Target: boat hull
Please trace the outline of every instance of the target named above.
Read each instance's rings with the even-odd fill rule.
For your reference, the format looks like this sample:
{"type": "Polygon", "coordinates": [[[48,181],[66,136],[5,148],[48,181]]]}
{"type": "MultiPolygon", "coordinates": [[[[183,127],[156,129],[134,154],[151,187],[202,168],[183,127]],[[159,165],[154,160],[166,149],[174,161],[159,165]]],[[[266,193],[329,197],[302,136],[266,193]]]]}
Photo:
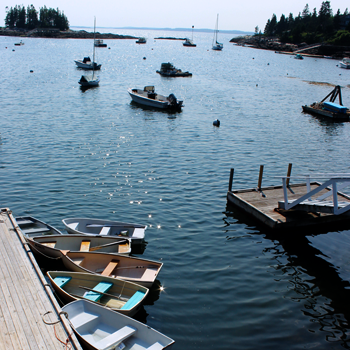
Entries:
{"type": "Polygon", "coordinates": [[[114,254],[91,252],[67,252],[62,257],[62,262],[69,271],[78,272],[83,272],[95,274],[101,274],[110,277],[118,278],[150,288],[155,281],[161,269],[163,264],[161,263],[149,260],[114,254]]]}
{"type": "Polygon", "coordinates": [[[84,69],[87,70],[100,70],[101,66],[101,64],[99,64],[99,65],[95,63],[94,67],[92,63],[85,63],[81,61],[78,60],[76,61],[75,62],[78,68],[84,69]]]}
{"type": "Polygon", "coordinates": [[[52,226],[41,221],[35,218],[30,216],[25,216],[27,217],[17,217],[16,220],[17,224],[19,227],[23,235],[27,238],[28,237],[43,236],[59,235],[62,235],[62,232],[52,226]]]}
{"type": "Polygon", "coordinates": [[[314,108],[312,106],[308,106],[304,105],[306,106],[302,106],[303,111],[307,113],[324,117],[337,121],[348,121],[350,116],[350,114],[348,113],[340,113],[332,112],[327,110],[314,108]]]}
{"type": "Polygon", "coordinates": [[[129,317],[113,311],[109,309],[85,300],[78,300],[65,305],[62,309],[66,314],[71,326],[79,340],[87,349],[121,349],[125,350],[136,349],[141,350],[154,349],[161,350],[169,347],[175,342],[172,339],[144,324],[129,317]]]}

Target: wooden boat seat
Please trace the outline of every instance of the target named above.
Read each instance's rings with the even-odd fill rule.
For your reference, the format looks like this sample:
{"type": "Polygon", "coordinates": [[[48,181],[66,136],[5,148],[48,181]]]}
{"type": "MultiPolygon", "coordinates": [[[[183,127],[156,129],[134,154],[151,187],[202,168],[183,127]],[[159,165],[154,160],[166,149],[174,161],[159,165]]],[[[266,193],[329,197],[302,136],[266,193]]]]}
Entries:
{"type": "Polygon", "coordinates": [[[143,299],[145,294],[143,291],[136,291],[138,292],[134,293],[132,297],[125,303],[121,309],[122,310],[126,309],[130,309],[133,307],[143,299]]]}
{"type": "Polygon", "coordinates": [[[81,242],[80,251],[89,251],[90,247],[91,241],[87,240],[85,240],[81,242]]]}
{"type": "Polygon", "coordinates": [[[92,321],[96,320],[99,316],[99,315],[94,314],[87,312],[83,312],[70,319],[71,322],[76,329],[92,321]]]}
{"type": "Polygon", "coordinates": [[[76,258],[72,258],[72,261],[77,265],[81,265],[81,264],[84,260],[86,258],[82,257],[78,257],[76,258]]]}
{"type": "Polygon", "coordinates": [[[99,282],[93,289],[93,291],[89,291],[84,294],[83,296],[84,298],[95,302],[99,300],[104,295],[100,293],[104,293],[108,291],[113,285],[113,283],[109,282],[99,282]]]}
{"type": "Polygon", "coordinates": [[[158,342],[157,342],[153,344],[149,347],[144,350],[161,350],[165,347],[163,345],[158,342]]]}
{"type": "Polygon", "coordinates": [[[100,232],[99,234],[102,235],[108,235],[109,231],[110,231],[110,227],[103,227],[100,232]]]}
{"type": "Polygon", "coordinates": [[[101,274],[101,275],[106,276],[110,276],[112,273],[114,269],[115,269],[119,262],[119,260],[114,260],[113,258],[113,260],[109,262],[109,263],[106,267],[101,274]]]}
{"type": "Polygon", "coordinates": [[[57,285],[57,286],[61,288],[65,285],[70,281],[72,277],[68,276],[58,276],[53,280],[57,285]]]}
{"type": "Polygon", "coordinates": [[[136,329],[130,326],[124,326],[124,327],[106,337],[95,343],[94,344],[95,347],[102,350],[107,349],[111,349],[127,338],[134,334],[136,331],[136,329]]]}
{"type": "Polygon", "coordinates": [[[74,223],[71,223],[67,225],[67,226],[73,230],[77,229],[77,228],[79,224],[78,222],[74,223]]]}
{"type": "Polygon", "coordinates": [[[51,248],[55,248],[55,246],[57,242],[55,241],[51,242],[47,242],[41,243],[43,245],[51,248]]]}

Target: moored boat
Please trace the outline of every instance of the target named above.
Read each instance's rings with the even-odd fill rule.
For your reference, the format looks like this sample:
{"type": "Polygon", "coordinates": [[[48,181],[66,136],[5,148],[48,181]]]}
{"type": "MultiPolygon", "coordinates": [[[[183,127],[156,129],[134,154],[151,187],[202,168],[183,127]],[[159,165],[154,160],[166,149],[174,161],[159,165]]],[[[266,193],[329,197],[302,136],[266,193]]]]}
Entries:
{"type": "Polygon", "coordinates": [[[301,54],[297,54],[293,57],[296,59],[303,60],[303,56],[301,54]]]}
{"type": "Polygon", "coordinates": [[[41,221],[33,217],[29,216],[26,216],[22,217],[16,217],[16,222],[24,236],[29,238],[37,236],[45,236],[58,235],[62,235],[62,232],[52,226],[41,221]]]}
{"type": "Polygon", "coordinates": [[[145,37],[140,37],[136,42],[136,43],[141,44],[146,44],[147,41],[145,37]]]}
{"type": "Polygon", "coordinates": [[[138,104],[150,107],[163,109],[174,110],[180,111],[183,105],[183,101],[177,99],[174,94],[170,94],[168,97],[159,94],[155,92],[154,86],[145,86],[143,90],[134,88],[134,89],[128,88],[128,92],[134,102],[138,103],[138,104]]]}
{"type": "Polygon", "coordinates": [[[94,46],[97,47],[107,47],[107,44],[104,43],[102,39],[94,39],[94,46]]]}
{"type": "Polygon", "coordinates": [[[196,43],[195,45],[192,40],[188,38],[185,38],[185,43],[184,41],[183,46],[190,47],[196,47],[196,43]]]}
{"type": "Polygon", "coordinates": [[[343,58],[342,61],[339,62],[341,68],[350,69],[350,58],[346,57],[348,58],[343,58]]]}
{"type": "Polygon", "coordinates": [[[189,71],[184,72],[180,69],[175,68],[173,64],[169,62],[167,63],[162,63],[161,66],[160,70],[155,71],[162,76],[169,77],[185,77],[192,76],[192,73],[188,72],[189,71]]]}
{"type": "Polygon", "coordinates": [[[62,256],[62,251],[90,251],[121,254],[125,255],[129,255],[131,251],[131,246],[130,239],[112,236],[89,236],[82,234],[67,234],[63,235],[58,235],[42,236],[27,238],[27,241],[32,249],[50,257],[56,258],[62,256]]]}
{"type": "Polygon", "coordinates": [[[132,316],[136,314],[149,292],[148,288],[127,281],[109,277],[87,273],[64,271],[49,271],[47,274],[54,289],[61,300],[67,303],[81,299],[86,299],[104,306],[128,316],[132,316]]]}
{"type": "Polygon", "coordinates": [[[78,300],[65,305],[62,309],[69,321],[74,331],[78,338],[86,348],[96,350],[109,350],[113,349],[124,350],[161,350],[170,347],[175,341],[168,337],[148,326],[127,316],[121,314],[104,307],[85,300],[78,300]]]}
{"type": "Polygon", "coordinates": [[[20,42],[16,43],[13,44],[16,46],[20,46],[24,45],[24,43],[21,39],[20,42]]]}
{"type": "Polygon", "coordinates": [[[223,48],[223,44],[218,42],[218,31],[219,33],[218,26],[218,20],[219,16],[217,13],[217,19],[215,28],[214,33],[213,43],[212,46],[212,50],[219,51],[221,51],[223,48]]]}
{"type": "Polygon", "coordinates": [[[146,225],[142,225],[108,220],[88,218],[68,218],[62,220],[68,233],[75,234],[95,235],[108,236],[118,236],[131,239],[131,244],[140,244],[144,239],[145,235],[146,225]]]}
{"type": "Polygon", "coordinates": [[[87,272],[95,274],[100,274],[104,276],[108,276],[125,280],[150,288],[156,279],[163,264],[155,261],[143,259],[122,255],[108,253],[90,252],[71,252],[67,251],[62,257],[62,262],[69,271],[82,272],[87,272]]]}
{"type": "Polygon", "coordinates": [[[84,57],[84,59],[82,60],[75,60],[75,62],[78,68],[84,69],[87,70],[100,70],[101,66],[101,64],[97,64],[96,62],[92,62],[90,58],[91,57],[84,57]]]}

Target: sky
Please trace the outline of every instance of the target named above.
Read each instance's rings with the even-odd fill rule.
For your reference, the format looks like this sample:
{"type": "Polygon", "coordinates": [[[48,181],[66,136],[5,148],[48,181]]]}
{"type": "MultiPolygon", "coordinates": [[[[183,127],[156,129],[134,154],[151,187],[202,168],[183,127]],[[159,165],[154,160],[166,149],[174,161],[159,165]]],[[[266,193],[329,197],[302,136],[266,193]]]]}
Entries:
{"type": "MultiPolygon", "coordinates": [[[[57,8],[65,14],[71,26],[80,26],[93,27],[94,16],[96,16],[96,27],[132,27],[167,28],[192,28],[199,29],[204,28],[212,30],[215,26],[217,14],[219,14],[219,30],[236,30],[254,32],[256,25],[263,32],[267,21],[275,13],[279,21],[281,14],[288,16],[290,12],[296,17],[308,3],[311,13],[315,7],[318,13],[323,0],[295,0],[291,1],[279,0],[245,0],[241,1],[229,0],[179,0],[173,1],[155,0],[151,1],[139,0],[126,0],[122,1],[110,0],[32,0],[27,3],[14,0],[4,0],[0,9],[0,26],[4,26],[4,20],[6,16],[6,5],[10,8],[20,4],[26,6],[33,4],[37,11],[44,6],[48,8],[57,8]]],[[[342,14],[348,6],[350,11],[350,2],[346,0],[334,0],[330,2],[334,15],[339,8],[342,14]]]]}

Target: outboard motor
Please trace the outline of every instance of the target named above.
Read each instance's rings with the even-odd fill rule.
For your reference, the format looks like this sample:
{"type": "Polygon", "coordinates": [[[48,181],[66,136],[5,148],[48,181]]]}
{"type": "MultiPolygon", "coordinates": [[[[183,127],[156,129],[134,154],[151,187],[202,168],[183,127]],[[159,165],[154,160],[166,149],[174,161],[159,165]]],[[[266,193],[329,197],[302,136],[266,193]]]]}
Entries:
{"type": "Polygon", "coordinates": [[[170,94],[168,98],[171,106],[177,106],[177,99],[174,94],[170,94]]]}

